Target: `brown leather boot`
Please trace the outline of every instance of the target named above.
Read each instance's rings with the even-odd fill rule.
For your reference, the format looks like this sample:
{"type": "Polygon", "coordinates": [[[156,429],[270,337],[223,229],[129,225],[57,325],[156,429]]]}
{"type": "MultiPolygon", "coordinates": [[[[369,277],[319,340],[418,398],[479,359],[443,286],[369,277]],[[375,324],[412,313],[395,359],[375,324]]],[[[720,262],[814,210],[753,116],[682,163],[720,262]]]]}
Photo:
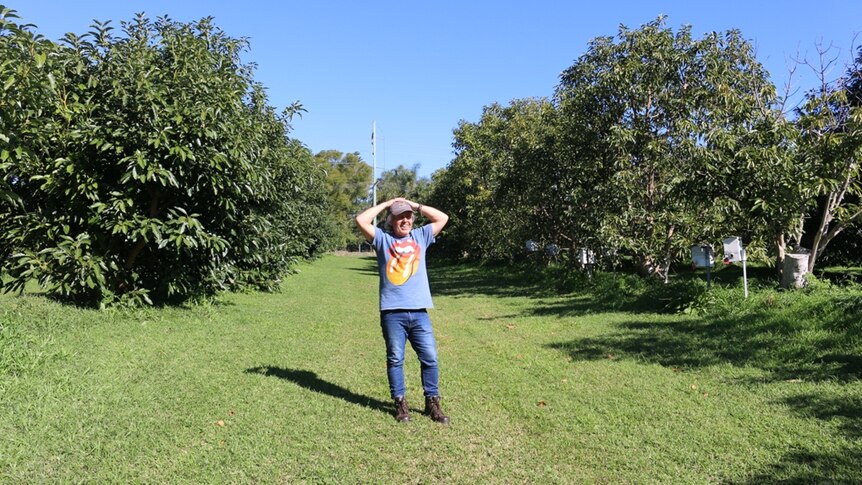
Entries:
{"type": "Polygon", "coordinates": [[[394,399],[396,407],[395,419],[399,422],[407,423],[411,420],[409,412],[409,408],[406,399],[403,397],[394,399]]]}
{"type": "Polygon", "coordinates": [[[431,417],[433,421],[443,424],[449,424],[450,420],[449,416],[446,416],[443,412],[440,405],[440,399],[439,395],[434,397],[425,397],[425,414],[431,417]]]}

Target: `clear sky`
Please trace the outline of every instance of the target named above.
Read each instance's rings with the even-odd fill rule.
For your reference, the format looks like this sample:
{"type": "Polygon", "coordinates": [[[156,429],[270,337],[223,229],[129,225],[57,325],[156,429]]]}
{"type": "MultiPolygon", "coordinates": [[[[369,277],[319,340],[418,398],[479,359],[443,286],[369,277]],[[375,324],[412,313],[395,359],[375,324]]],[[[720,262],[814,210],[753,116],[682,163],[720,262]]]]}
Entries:
{"type": "MultiPolygon", "coordinates": [[[[381,168],[420,164],[419,174],[426,177],[452,160],[452,131],[461,120],[477,122],[484,106],[529,97],[551,97],[561,72],[585,52],[589,39],[616,34],[620,23],[634,29],[666,13],[669,28],[691,25],[696,36],[735,28],[756,45],[758,59],[766,66],[780,90],[788,82],[788,61],[799,54],[814,58],[817,43],[834,45],[842,63],[849,61],[855,34],[862,30],[862,0],[819,0],[632,1],[469,0],[383,1],[287,0],[273,1],[171,0],[1,0],[45,36],[56,41],[66,32],[85,33],[93,19],[113,21],[115,27],[142,11],[153,19],[164,14],[177,21],[191,21],[213,15],[216,25],[233,37],[249,37],[252,46],[242,59],[258,64],[255,79],[267,86],[270,104],[280,109],[298,100],[309,111],[295,121],[292,135],[315,152],[326,149],[360,153],[365,162],[372,163],[370,140],[372,121],[377,125],[377,165],[381,168]]],[[[803,69],[792,82],[796,88],[812,88],[815,79],[803,69]]]]}

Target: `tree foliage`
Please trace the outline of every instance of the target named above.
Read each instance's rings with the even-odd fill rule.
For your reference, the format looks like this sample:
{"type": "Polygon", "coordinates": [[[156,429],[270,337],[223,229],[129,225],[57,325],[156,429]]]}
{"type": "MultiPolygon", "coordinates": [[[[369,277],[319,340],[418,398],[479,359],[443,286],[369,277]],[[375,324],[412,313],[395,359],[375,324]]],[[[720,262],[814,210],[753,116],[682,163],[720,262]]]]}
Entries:
{"type": "Polygon", "coordinates": [[[556,191],[545,192],[545,179],[556,179],[556,174],[548,173],[546,152],[553,139],[554,109],[546,99],[514,100],[509,106],[494,104],[485,108],[479,122],[473,123],[462,121],[454,132],[456,156],[446,169],[436,174],[430,199],[435,207],[445,207],[450,217],[449,225],[440,246],[451,254],[487,259],[508,259],[519,252],[526,240],[531,238],[552,239],[558,234],[551,227],[561,228],[554,220],[562,206],[552,203],[548,196],[559,195],[556,191]]]}
{"type": "Polygon", "coordinates": [[[642,274],[665,276],[672,261],[684,253],[693,241],[714,236],[718,221],[727,221],[725,204],[717,197],[734,198],[728,180],[746,178],[749,172],[763,170],[756,159],[747,164],[739,156],[762,142],[749,134],[772,130],[777,119],[770,108],[775,102],[775,91],[749,45],[738,31],[708,34],[699,40],[692,37],[690,26],[673,33],[661,18],[634,31],[622,27],[616,39],[597,38],[577,63],[562,74],[557,96],[561,112],[560,136],[564,145],[579,145],[567,164],[593,173],[590,205],[603,206],[603,213],[594,226],[602,244],[631,254],[642,274]]]}
{"type": "Polygon", "coordinates": [[[403,165],[399,165],[393,169],[383,171],[376,182],[377,186],[377,197],[378,201],[388,200],[397,197],[403,197],[418,201],[422,201],[426,200],[431,188],[431,181],[418,175],[419,165],[417,164],[409,168],[403,165]]]}
{"type": "Polygon", "coordinates": [[[776,189],[791,183],[784,171],[792,162],[794,131],[778,111],[775,91],[748,42],[736,30],[695,39],[687,26],[674,33],[660,18],[636,30],[621,27],[617,36],[594,39],[581,57],[562,74],[553,100],[529,99],[487,106],[479,123],[462,122],[455,132],[456,156],[437,183],[434,197],[453,213],[450,243],[456,251],[483,258],[512,258],[523,253],[527,238],[570,251],[585,247],[599,254],[627,256],[644,275],[666,276],[670,266],[695,242],[714,241],[730,232],[752,237],[786,229],[788,218],[775,217],[796,194],[789,190],[776,205],[769,205],[776,196],[757,189],[768,181],[776,189]]]}
{"type": "Polygon", "coordinates": [[[11,257],[4,259],[3,270],[12,278],[5,289],[19,289],[32,277],[57,296],[86,304],[180,300],[228,288],[273,288],[294,260],[325,249],[327,235],[313,219],[323,211],[323,176],[306,148],[288,138],[291,117],[303,110],[297,103],[278,115],[267,103],[263,87],[253,79],[252,67],[241,63],[240,55],[247,47],[246,40],[227,37],[209,18],[186,24],[159,17],[154,23],[141,14],[123,26],[118,37],[108,23],[98,23],[84,36],[69,34],[57,45],[12,22],[14,12],[4,9],[0,46],[4,60],[0,74],[6,81],[0,103],[0,140],[4,189],[15,197],[3,204],[1,247],[11,257]]]}
{"type": "MultiPolygon", "coordinates": [[[[862,49],[860,49],[854,62],[843,76],[831,82],[825,77],[829,67],[825,63],[821,63],[820,75],[821,85],[807,93],[805,102],[798,111],[798,122],[801,132],[799,163],[810,176],[806,179],[806,186],[813,212],[810,242],[809,271],[812,271],[827,247],[835,238],[846,231],[857,231],[862,221],[862,166],[862,73],[862,49]]],[[[821,52],[821,58],[828,53],[821,52]]]]}
{"type": "Polygon", "coordinates": [[[329,221],[335,234],[333,242],[336,247],[344,247],[350,245],[357,245],[364,241],[364,237],[358,232],[352,218],[364,208],[368,200],[368,190],[371,184],[372,174],[372,168],[361,159],[358,152],[344,154],[336,150],[325,150],[316,154],[315,159],[320,167],[326,172],[326,187],[330,209],[328,216],[325,220],[329,221]]]}

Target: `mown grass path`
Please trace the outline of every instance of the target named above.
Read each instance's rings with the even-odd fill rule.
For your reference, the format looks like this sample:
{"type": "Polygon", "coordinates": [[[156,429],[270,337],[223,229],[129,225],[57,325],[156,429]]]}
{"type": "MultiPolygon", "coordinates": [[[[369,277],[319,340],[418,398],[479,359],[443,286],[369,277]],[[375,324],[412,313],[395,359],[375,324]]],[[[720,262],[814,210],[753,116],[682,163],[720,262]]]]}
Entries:
{"type": "Polygon", "coordinates": [[[410,350],[405,368],[415,420],[406,426],[392,420],[376,306],[377,282],[371,258],[332,256],[302,267],[302,273],[287,278],[283,293],[225,295],[218,304],[177,309],[102,312],[65,307],[36,296],[0,296],[0,481],[8,483],[63,482],[165,483],[432,482],[463,483],[763,483],[783,481],[862,481],[862,386],[852,369],[840,379],[821,378],[815,373],[784,375],[748,355],[771,345],[769,330],[738,339],[712,327],[715,323],[694,317],[605,310],[588,294],[556,296],[510,275],[474,267],[439,266],[431,270],[436,309],[431,312],[439,345],[444,410],[453,417],[448,428],[419,415],[421,403],[418,363],[410,350]]]}

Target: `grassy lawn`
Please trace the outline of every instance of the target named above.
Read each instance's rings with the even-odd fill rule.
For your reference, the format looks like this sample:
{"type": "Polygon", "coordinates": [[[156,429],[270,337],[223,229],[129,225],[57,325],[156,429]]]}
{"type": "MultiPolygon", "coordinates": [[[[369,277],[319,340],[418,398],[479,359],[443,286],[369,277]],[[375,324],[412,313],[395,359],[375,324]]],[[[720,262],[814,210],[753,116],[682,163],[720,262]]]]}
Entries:
{"type": "Polygon", "coordinates": [[[858,289],[829,293],[782,293],[754,286],[752,298],[742,303],[740,292],[720,288],[700,300],[705,311],[667,314],[603,285],[572,287],[562,296],[539,281],[491,268],[442,265],[431,269],[436,308],[431,313],[438,339],[444,409],[453,423],[443,427],[418,414],[422,407],[418,363],[410,350],[405,368],[414,420],[405,426],[392,419],[377,312],[377,282],[371,258],[329,256],[286,279],[283,294],[227,294],[216,303],[188,308],[101,312],[63,306],[33,294],[0,298],[0,482],[191,483],[403,482],[498,483],[695,483],[862,482],[862,293],[858,289]]]}

